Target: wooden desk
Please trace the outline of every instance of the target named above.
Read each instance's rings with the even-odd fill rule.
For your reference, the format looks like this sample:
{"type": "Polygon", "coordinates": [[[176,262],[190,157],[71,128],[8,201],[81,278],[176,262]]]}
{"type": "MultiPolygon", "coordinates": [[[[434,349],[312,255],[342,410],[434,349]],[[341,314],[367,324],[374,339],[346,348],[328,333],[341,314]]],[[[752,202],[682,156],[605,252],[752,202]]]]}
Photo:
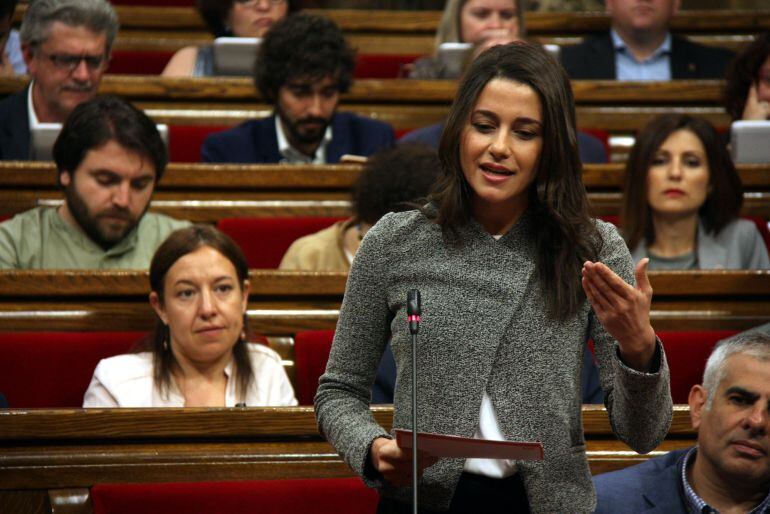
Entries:
{"type": "MultiPolygon", "coordinates": [[[[23,505],[26,513],[50,512],[49,503],[82,496],[79,505],[85,505],[88,487],[98,483],[174,482],[300,478],[347,477],[353,475],[333,449],[318,434],[312,409],[298,408],[60,410],[0,410],[0,512],[21,512],[17,508],[23,505]]],[[[672,426],[665,443],[647,455],[638,455],[613,437],[604,407],[583,406],[583,419],[589,464],[593,473],[601,473],[638,463],[671,450],[691,446],[695,440],[686,406],[676,406],[672,426]]],[[[372,407],[374,418],[389,430],[392,418],[392,406],[372,407]]]]}
{"type": "MultiPolygon", "coordinates": [[[[378,10],[311,9],[306,11],[330,17],[340,26],[351,44],[364,54],[430,54],[433,50],[433,40],[441,15],[441,11],[400,11],[378,10]]],[[[170,7],[116,6],[121,26],[115,45],[116,50],[174,51],[184,46],[210,43],[212,38],[194,7],[170,7]]],[[[678,13],[672,20],[672,30],[676,33],[686,35],[701,43],[732,47],[745,43],[752,35],[770,29],[770,11],[710,10],[686,10],[678,13]]],[[[573,44],[583,35],[609,30],[610,20],[603,12],[574,13],[556,13],[534,12],[526,14],[526,26],[529,39],[543,43],[573,44]]],[[[27,7],[23,4],[17,7],[14,19],[19,24],[27,7]]]]}
{"type": "MultiPolygon", "coordinates": [[[[261,101],[251,81],[245,78],[163,78],[155,76],[108,75],[102,80],[100,92],[125,96],[158,122],[173,125],[233,125],[272,114],[272,107],[261,101]]],[[[717,127],[728,126],[730,121],[721,104],[722,81],[633,82],[601,81],[573,81],[578,127],[604,130],[613,133],[633,133],[658,114],[665,112],[682,112],[704,117],[717,127]]],[[[452,81],[382,80],[369,79],[356,81],[349,93],[343,96],[340,111],[354,112],[390,123],[397,130],[409,130],[441,121],[446,115],[458,85],[452,81]]],[[[21,89],[27,84],[27,77],[0,78],[0,98],[21,89]]]]}
{"type": "MultiPolygon", "coordinates": [[[[361,165],[334,165],[314,166],[171,164],[158,185],[152,204],[152,210],[179,218],[202,222],[214,222],[224,217],[243,216],[346,216],[350,213],[349,192],[361,169],[361,165]]],[[[59,205],[62,201],[62,195],[57,185],[57,176],[53,163],[0,161],[0,215],[11,215],[41,205],[59,205]]],[[[618,164],[604,165],[589,165],[584,168],[583,180],[589,192],[589,198],[598,216],[616,215],[620,206],[624,167],[618,164]]],[[[744,214],[770,219],[770,165],[742,165],[738,168],[744,186],[745,196],[744,214]]]]}
{"type": "MultiPolygon", "coordinates": [[[[40,330],[87,331],[96,330],[135,331],[150,330],[154,322],[154,316],[147,300],[149,288],[146,271],[104,271],[36,270],[32,271],[0,271],[0,331],[30,331],[40,330]]],[[[727,329],[742,330],[770,321],[770,270],[760,271],[685,271],[651,272],[650,278],[654,291],[651,318],[656,330],[694,330],[727,329]]],[[[310,272],[289,272],[273,270],[251,270],[250,275],[251,289],[248,312],[251,328],[256,332],[270,336],[290,336],[301,330],[335,328],[347,276],[342,273],[310,272]]]]}

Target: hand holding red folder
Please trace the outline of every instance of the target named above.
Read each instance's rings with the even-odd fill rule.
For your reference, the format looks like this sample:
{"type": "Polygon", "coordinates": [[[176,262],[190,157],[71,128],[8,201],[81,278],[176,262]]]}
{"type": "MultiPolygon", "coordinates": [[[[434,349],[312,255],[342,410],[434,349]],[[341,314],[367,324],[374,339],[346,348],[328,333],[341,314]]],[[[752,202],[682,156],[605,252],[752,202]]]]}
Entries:
{"type": "MultiPolygon", "coordinates": [[[[407,449],[400,447],[395,440],[386,438],[378,438],[373,441],[370,450],[370,459],[374,468],[381,473],[386,481],[396,486],[403,487],[411,485],[412,465],[412,453],[411,448],[407,449]]],[[[422,451],[418,444],[418,460],[419,476],[422,471],[436,462],[439,459],[422,451]]]]}

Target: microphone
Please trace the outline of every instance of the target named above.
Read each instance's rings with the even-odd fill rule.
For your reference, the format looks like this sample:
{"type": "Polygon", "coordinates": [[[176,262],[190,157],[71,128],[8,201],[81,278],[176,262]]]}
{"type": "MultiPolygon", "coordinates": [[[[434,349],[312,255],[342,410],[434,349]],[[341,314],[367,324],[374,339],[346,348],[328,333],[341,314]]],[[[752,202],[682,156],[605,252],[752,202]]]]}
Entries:
{"type": "Polygon", "coordinates": [[[416,334],[419,332],[419,328],[421,309],[420,291],[416,289],[412,289],[408,291],[407,302],[407,317],[409,324],[409,328],[410,334],[416,334]]]}

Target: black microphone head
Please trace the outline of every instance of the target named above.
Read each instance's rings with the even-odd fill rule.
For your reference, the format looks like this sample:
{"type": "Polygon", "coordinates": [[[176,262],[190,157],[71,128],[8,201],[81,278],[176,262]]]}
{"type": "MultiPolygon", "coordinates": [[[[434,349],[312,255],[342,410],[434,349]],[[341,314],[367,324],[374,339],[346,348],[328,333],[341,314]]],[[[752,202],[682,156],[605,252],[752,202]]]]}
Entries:
{"type": "Polygon", "coordinates": [[[419,290],[415,289],[411,289],[408,293],[407,300],[407,315],[412,316],[414,315],[419,316],[421,313],[421,307],[420,302],[421,302],[419,290]]]}

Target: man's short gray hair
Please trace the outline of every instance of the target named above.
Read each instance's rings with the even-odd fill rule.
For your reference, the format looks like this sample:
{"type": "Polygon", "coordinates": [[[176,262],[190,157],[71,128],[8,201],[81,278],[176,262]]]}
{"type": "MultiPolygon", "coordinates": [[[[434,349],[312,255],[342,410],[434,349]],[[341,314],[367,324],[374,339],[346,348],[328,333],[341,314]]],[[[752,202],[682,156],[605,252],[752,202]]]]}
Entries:
{"type": "Polygon", "coordinates": [[[717,388],[726,375],[725,361],[731,356],[740,353],[764,362],[770,361],[770,335],[756,332],[740,333],[717,344],[706,364],[702,386],[707,392],[707,399],[706,408],[710,410],[717,388]]]}
{"type": "Polygon", "coordinates": [[[51,24],[57,21],[72,27],[84,26],[96,33],[105,33],[107,38],[106,50],[109,54],[118,31],[119,25],[117,14],[111,4],[105,0],[31,0],[29,4],[20,29],[20,39],[22,44],[28,45],[33,49],[46,41],[49,36],[51,24]]]}

